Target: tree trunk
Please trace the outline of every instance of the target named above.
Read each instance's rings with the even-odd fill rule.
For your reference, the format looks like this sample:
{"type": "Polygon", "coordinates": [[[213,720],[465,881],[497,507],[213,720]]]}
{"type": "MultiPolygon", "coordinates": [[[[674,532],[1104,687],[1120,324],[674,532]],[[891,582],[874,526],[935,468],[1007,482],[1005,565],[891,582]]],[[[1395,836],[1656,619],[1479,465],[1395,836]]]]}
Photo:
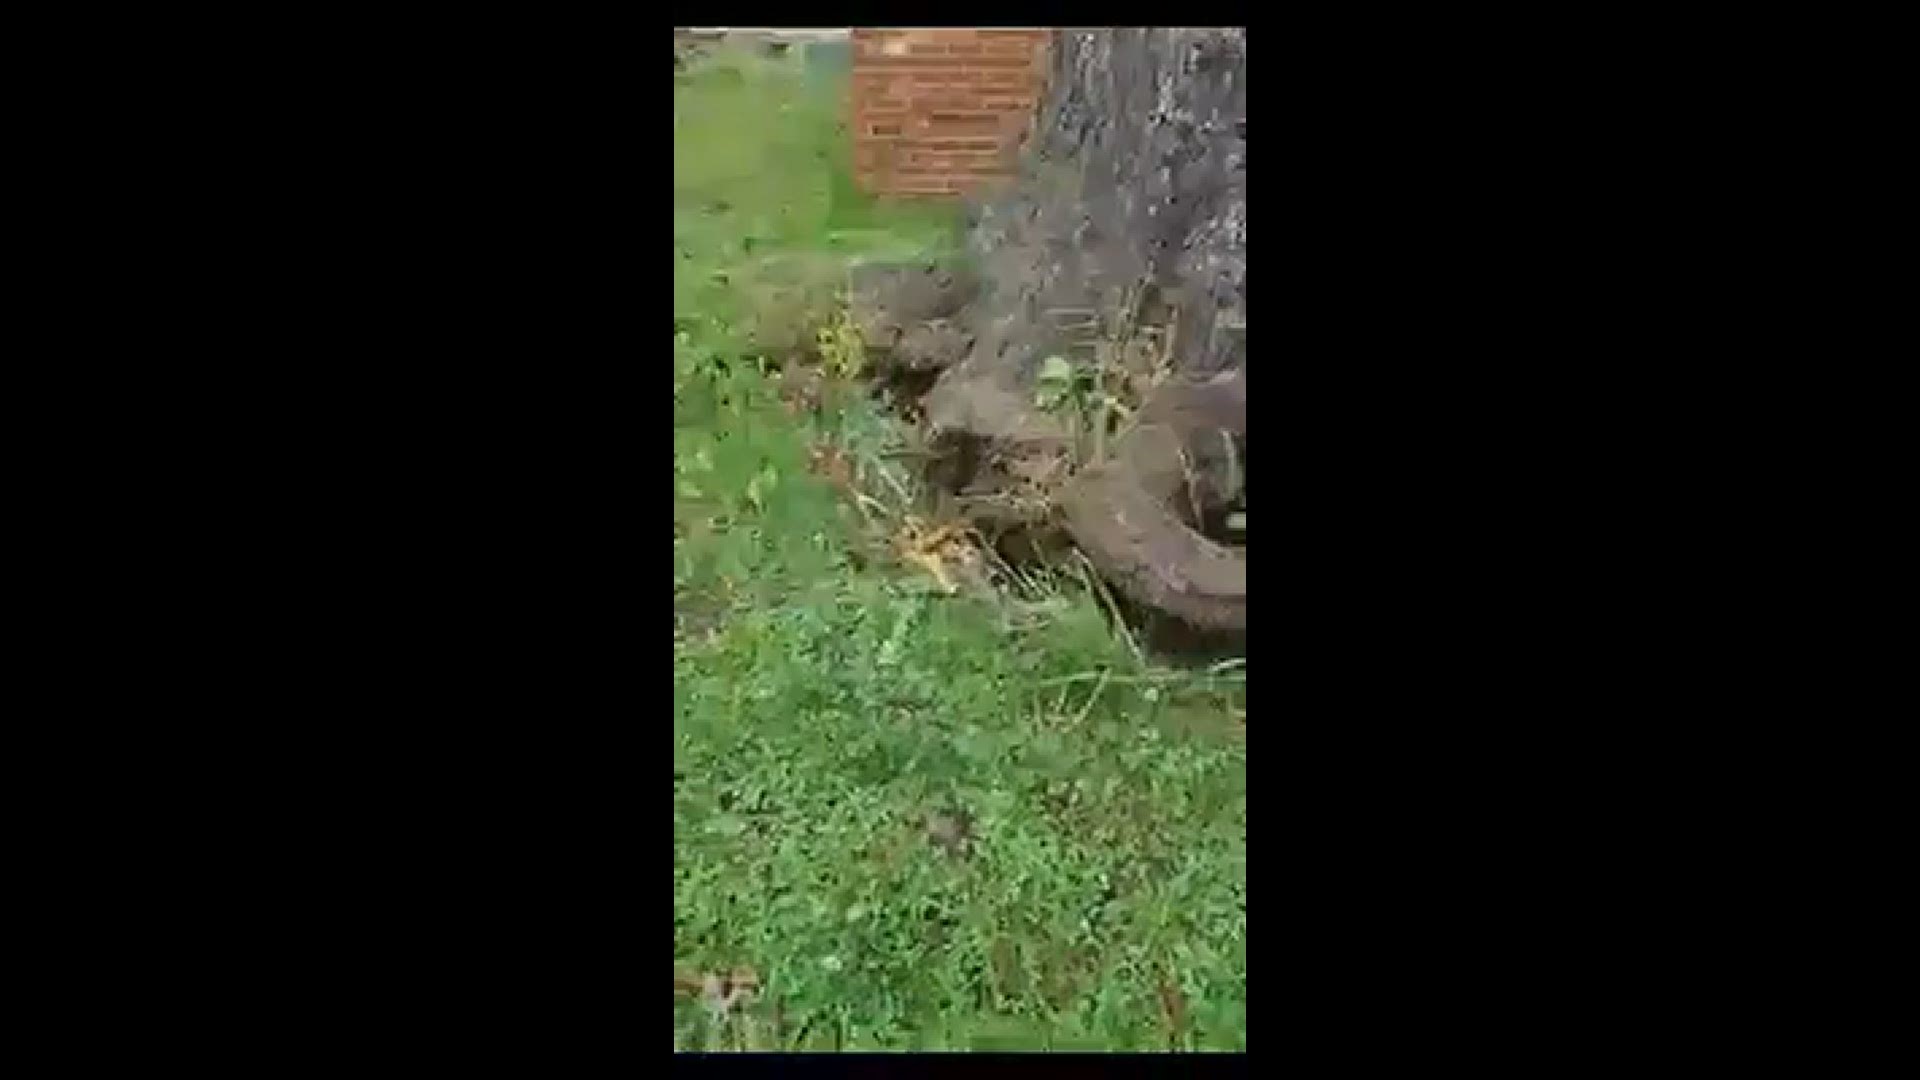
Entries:
{"type": "MultiPolygon", "coordinates": [[[[942,370],[923,403],[935,441],[974,441],[979,461],[1071,453],[1080,465],[1054,500],[1071,536],[1107,576],[1137,602],[1205,628],[1245,628],[1245,550],[1218,531],[1221,509],[1245,504],[1246,36],[1242,29],[1149,28],[1060,31],[1056,38],[1047,92],[1014,189],[975,210],[968,243],[980,284],[959,310],[928,311],[969,344],[932,359],[942,370]],[[1036,376],[1055,355],[1067,359],[1109,392],[1129,422],[1106,427],[1116,408],[1086,404],[1099,434],[1087,440],[1088,417],[1036,405],[1036,376]]],[[[978,488],[1007,480],[976,476],[957,479],[978,488]]]]}

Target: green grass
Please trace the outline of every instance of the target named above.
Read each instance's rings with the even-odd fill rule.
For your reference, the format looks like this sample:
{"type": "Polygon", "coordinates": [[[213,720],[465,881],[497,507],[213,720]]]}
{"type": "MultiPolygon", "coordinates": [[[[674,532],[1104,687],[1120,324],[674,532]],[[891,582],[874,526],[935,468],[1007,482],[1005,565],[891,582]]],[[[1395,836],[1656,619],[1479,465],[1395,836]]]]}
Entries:
{"type": "Polygon", "coordinates": [[[799,63],[725,56],[675,80],[675,969],[692,973],[753,969],[762,983],[752,1004],[724,1018],[676,995],[675,1047],[687,1049],[1230,1049],[1245,1048],[1245,762],[1242,682],[1143,666],[1082,589],[1063,588],[1024,598],[936,594],[926,577],[887,558],[862,513],[807,470],[808,447],[826,441],[853,454],[877,488],[911,496],[912,476],[885,456],[901,435],[873,405],[857,400],[812,419],[790,417],[749,355],[784,321],[822,313],[849,258],[949,253],[957,237],[951,209],[873,204],[848,186],[834,85],[804,79],[799,63]],[[956,849],[929,839],[928,815],[957,810],[971,818],[971,841],[956,849]]]}

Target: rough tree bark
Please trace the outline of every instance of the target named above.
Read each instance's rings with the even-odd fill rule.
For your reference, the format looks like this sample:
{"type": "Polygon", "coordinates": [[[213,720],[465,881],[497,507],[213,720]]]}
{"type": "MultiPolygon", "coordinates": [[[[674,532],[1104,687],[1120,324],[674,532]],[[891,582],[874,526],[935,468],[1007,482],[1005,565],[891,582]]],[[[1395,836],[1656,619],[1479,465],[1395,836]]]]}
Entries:
{"type": "Polygon", "coordinates": [[[1012,484],[1012,462],[1072,452],[1064,418],[1035,406],[1035,373],[1050,355],[1125,366],[1140,376],[1122,385],[1141,387],[1139,414],[1110,447],[1081,465],[1053,499],[1053,516],[1107,576],[1136,601],[1204,628],[1245,628],[1245,547],[1225,544],[1217,523],[1223,508],[1245,505],[1246,55],[1244,29],[1073,29],[1057,34],[1048,91],[1015,188],[975,209],[968,244],[977,282],[887,273],[867,282],[865,310],[876,337],[899,347],[894,363],[933,381],[923,403],[935,443],[967,448],[968,469],[951,479],[965,491],[1012,484]]]}

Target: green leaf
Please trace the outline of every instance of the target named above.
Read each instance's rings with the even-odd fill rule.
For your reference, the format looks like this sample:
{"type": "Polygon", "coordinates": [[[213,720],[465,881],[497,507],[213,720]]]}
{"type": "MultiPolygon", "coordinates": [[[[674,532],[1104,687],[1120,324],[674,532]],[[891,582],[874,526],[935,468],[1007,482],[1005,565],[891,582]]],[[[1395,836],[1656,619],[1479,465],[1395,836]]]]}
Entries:
{"type": "Polygon", "coordinates": [[[1063,383],[1071,381],[1074,374],[1072,365],[1060,355],[1048,356],[1043,362],[1038,377],[1042,383],[1063,383]]]}

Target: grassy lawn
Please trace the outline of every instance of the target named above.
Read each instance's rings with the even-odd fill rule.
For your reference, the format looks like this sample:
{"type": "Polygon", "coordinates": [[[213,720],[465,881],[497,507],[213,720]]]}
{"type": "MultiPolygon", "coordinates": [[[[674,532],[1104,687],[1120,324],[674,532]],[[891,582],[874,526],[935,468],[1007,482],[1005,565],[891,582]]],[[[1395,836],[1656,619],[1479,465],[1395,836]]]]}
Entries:
{"type": "Polygon", "coordinates": [[[942,591],[929,574],[894,557],[886,541],[920,494],[898,452],[907,436],[869,399],[848,393],[816,415],[790,411],[752,356],[828,317],[848,259],[949,251],[957,238],[951,209],[867,206],[848,187],[836,108],[845,86],[805,73],[799,61],[723,56],[675,78],[675,190],[675,1047],[685,1049],[1238,1049],[1246,1046],[1244,681],[1240,672],[1175,672],[1143,663],[1083,587],[1037,580],[1017,592],[942,591]],[[750,970],[758,988],[726,1010],[678,989],[680,978],[750,970]],[[831,482],[821,460],[839,461],[864,500],[831,482]]]}

